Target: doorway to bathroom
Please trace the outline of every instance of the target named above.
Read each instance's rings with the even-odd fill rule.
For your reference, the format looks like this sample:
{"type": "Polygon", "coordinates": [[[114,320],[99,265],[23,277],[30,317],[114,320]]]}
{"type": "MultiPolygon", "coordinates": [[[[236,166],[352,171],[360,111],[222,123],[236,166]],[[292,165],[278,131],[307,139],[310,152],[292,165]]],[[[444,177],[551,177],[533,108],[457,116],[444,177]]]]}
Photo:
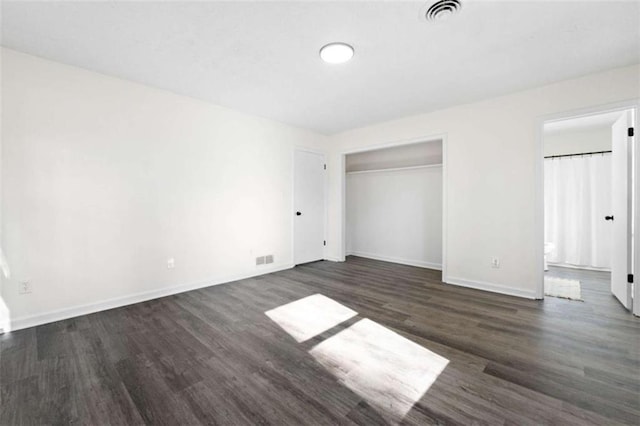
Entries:
{"type": "Polygon", "coordinates": [[[633,295],[632,281],[633,273],[633,181],[634,167],[633,132],[636,110],[619,108],[600,112],[546,121],[542,124],[544,193],[544,296],[591,303],[610,303],[612,294],[624,308],[631,311],[633,295]]]}

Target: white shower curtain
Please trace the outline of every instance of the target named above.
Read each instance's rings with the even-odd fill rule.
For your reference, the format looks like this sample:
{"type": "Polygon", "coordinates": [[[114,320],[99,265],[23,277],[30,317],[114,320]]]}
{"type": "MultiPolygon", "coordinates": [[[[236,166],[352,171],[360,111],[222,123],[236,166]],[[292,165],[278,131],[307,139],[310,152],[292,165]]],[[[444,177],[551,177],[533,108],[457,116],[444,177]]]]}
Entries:
{"type": "Polygon", "coordinates": [[[611,269],[611,246],[613,223],[604,219],[605,215],[611,215],[611,154],[595,154],[591,155],[545,159],[544,181],[545,201],[545,242],[554,243],[556,248],[547,258],[548,262],[574,266],[611,269]]]}

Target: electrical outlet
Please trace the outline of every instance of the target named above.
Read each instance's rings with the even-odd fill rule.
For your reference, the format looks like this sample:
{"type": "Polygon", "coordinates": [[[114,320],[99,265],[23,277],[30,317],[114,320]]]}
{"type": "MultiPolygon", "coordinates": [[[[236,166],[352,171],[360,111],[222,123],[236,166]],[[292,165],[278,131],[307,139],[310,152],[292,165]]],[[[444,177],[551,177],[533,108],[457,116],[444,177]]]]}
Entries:
{"type": "Polygon", "coordinates": [[[500,268],[500,259],[496,257],[493,257],[491,260],[491,264],[492,268],[500,268]]]}
{"type": "Polygon", "coordinates": [[[170,269],[174,269],[175,267],[175,259],[173,258],[169,258],[167,261],[167,268],[170,269]]]}
{"type": "Polygon", "coordinates": [[[28,281],[23,281],[18,283],[18,293],[21,294],[27,294],[32,293],[32,286],[30,282],[28,281]]]}

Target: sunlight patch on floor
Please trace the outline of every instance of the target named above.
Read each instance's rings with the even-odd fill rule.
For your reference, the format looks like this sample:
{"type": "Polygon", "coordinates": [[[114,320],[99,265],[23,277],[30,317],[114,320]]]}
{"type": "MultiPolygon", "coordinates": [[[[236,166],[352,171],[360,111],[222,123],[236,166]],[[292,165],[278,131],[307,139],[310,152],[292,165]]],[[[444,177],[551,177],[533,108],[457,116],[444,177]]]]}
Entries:
{"type": "MultiPolygon", "coordinates": [[[[345,386],[361,397],[388,422],[399,423],[428,390],[448,364],[449,360],[417,344],[395,332],[371,320],[365,318],[340,331],[313,347],[309,352],[317,362],[329,371],[345,386]]],[[[304,342],[332,328],[357,315],[355,311],[321,294],[315,294],[268,311],[264,313],[299,342],[304,342]]]]}
{"type": "Polygon", "coordinates": [[[363,319],[312,348],[310,354],[322,365],[338,378],[340,382],[359,395],[388,421],[399,422],[426,392],[445,368],[449,361],[445,358],[407,339],[374,321],[363,319]]]}
{"type": "Polygon", "coordinates": [[[268,317],[275,322],[298,342],[303,342],[316,336],[357,315],[356,312],[341,304],[327,297],[320,294],[315,294],[299,300],[286,304],[265,312],[268,317]]]}

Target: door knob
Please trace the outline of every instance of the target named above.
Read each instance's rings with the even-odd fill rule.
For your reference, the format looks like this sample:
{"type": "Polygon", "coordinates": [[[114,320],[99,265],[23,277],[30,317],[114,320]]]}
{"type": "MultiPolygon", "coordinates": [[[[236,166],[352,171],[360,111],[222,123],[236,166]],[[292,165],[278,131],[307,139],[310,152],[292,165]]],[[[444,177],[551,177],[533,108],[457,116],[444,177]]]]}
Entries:
{"type": "Polygon", "coordinates": [[[299,211],[297,211],[296,214],[296,216],[300,216],[303,214],[299,211]]]}
{"type": "Polygon", "coordinates": [[[612,215],[610,216],[605,216],[605,220],[609,220],[608,221],[610,220],[612,221],[614,220],[614,216],[612,215]]]}

